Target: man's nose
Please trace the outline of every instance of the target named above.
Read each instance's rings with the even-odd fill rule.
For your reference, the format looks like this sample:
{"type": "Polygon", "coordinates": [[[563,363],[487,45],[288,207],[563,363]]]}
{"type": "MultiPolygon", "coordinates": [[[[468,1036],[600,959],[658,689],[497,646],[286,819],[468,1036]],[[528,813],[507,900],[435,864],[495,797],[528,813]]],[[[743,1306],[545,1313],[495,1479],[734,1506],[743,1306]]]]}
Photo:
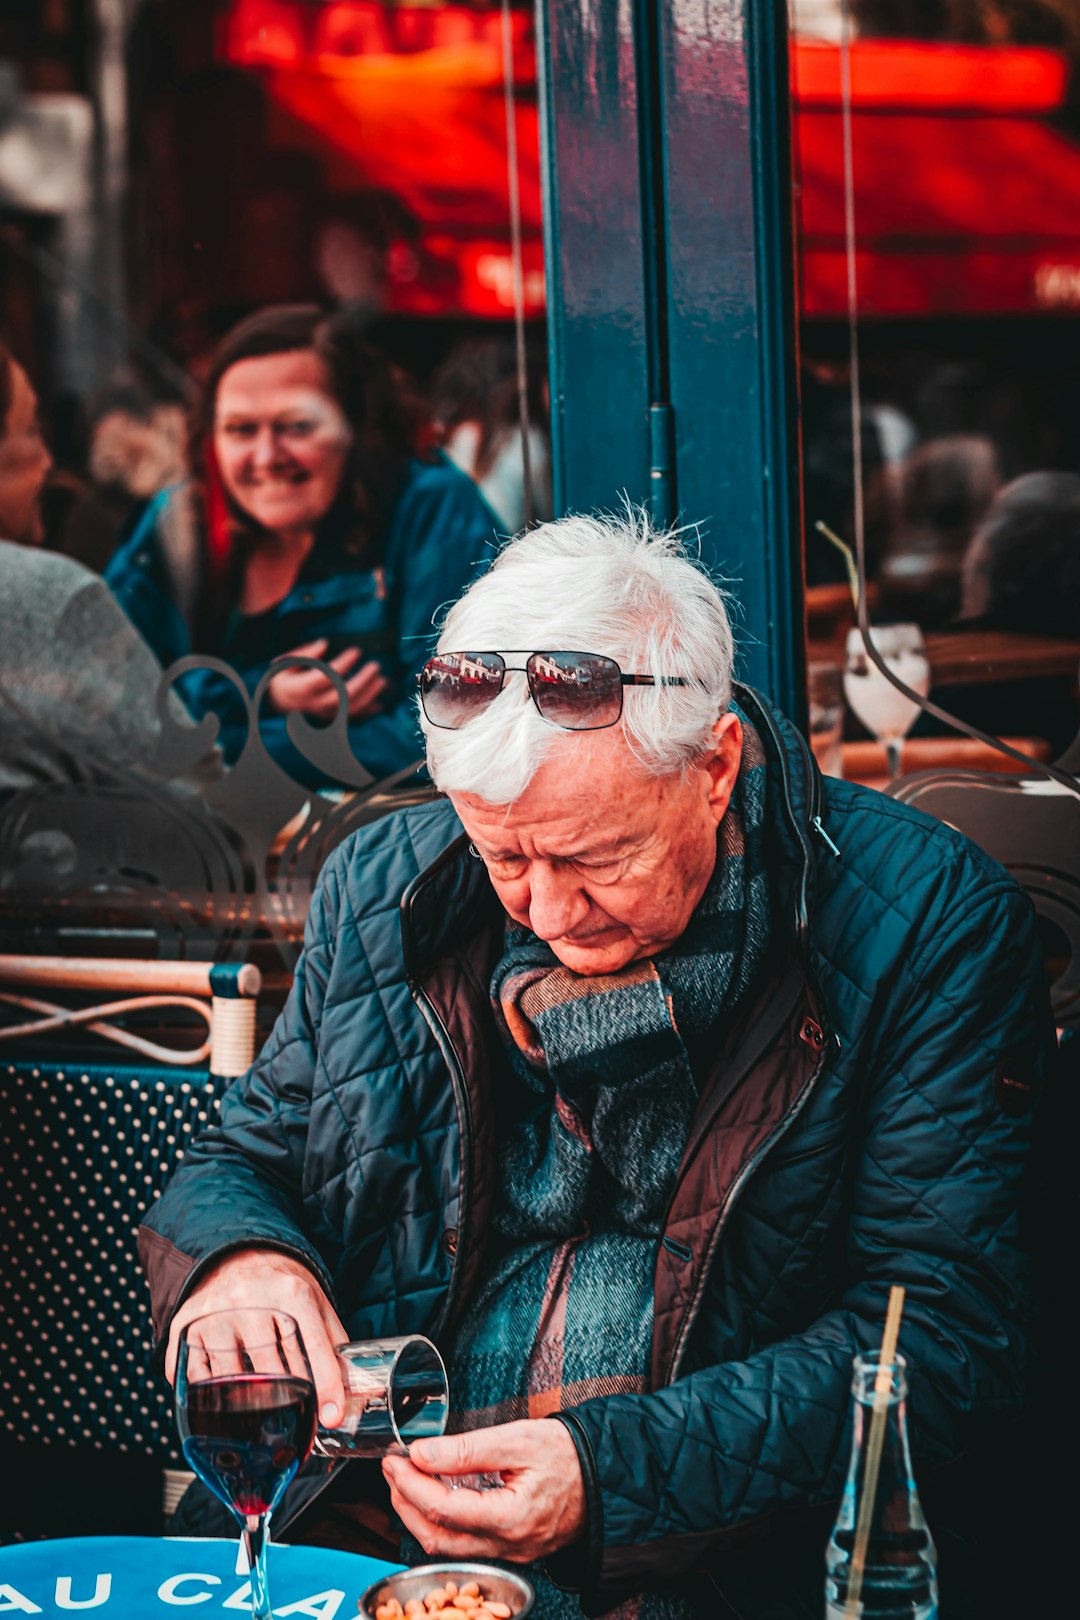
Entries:
{"type": "Polygon", "coordinates": [[[563,937],[572,931],[589,913],[589,899],[582,891],[579,880],[571,869],[551,867],[542,862],[534,862],[530,871],[529,921],[531,929],[538,937],[549,941],[563,937]]]}

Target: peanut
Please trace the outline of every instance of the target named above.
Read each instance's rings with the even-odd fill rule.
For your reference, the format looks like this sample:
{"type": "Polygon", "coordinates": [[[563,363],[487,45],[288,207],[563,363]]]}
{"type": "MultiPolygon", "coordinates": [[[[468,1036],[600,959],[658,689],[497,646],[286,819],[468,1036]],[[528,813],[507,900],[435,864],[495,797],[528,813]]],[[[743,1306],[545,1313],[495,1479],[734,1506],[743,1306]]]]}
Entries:
{"type": "Polygon", "coordinates": [[[375,1608],[375,1620],[428,1620],[429,1615],[441,1620],[512,1620],[512,1611],[509,1606],[484,1596],[477,1581],[468,1581],[459,1588],[455,1582],[448,1580],[443,1586],[433,1588],[421,1598],[410,1598],[403,1607],[396,1597],[385,1595],[375,1608]]]}

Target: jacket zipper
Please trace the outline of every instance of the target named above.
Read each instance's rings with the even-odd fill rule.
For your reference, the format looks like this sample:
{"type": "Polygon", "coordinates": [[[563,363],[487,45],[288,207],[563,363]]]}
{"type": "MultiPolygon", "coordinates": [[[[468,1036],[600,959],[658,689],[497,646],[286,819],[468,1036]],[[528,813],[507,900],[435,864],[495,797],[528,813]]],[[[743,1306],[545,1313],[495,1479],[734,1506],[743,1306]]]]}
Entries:
{"type": "Polygon", "coordinates": [[[673,1382],[697,1317],[711,1270],[712,1262],[733,1209],[744,1187],[762,1159],[785,1135],[805,1105],[820,1075],[826,1054],[823,1048],[801,1092],[771,1135],[741,1167],[733,1182],[704,1259],[699,1281],[686,1313],[666,1368],[662,1387],[673,1382]]]}
{"type": "Polygon", "coordinates": [[[818,836],[834,858],[839,861],[841,857],[841,851],[825,830],[820,817],[815,815],[812,819],[811,824],[818,836]]]}

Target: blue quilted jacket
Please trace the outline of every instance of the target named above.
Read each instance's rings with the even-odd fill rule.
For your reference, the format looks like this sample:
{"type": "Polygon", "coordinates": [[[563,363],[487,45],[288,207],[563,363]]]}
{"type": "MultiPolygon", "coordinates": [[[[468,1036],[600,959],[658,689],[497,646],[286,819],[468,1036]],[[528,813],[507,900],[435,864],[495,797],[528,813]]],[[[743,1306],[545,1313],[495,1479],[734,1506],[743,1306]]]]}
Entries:
{"type": "MultiPolygon", "coordinates": [[[[1031,904],[1004,871],[951,829],[869,790],[819,776],[799,735],[752,692],[740,692],[768,751],[768,837],[778,934],[760,993],[716,1060],[691,1131],[656,1262],[652,1392],[591,1400],[562,1415],[578,1443],[589,1499],[589,1536],[559,1566],[593,1612],[642,1587],[685,1579],[727,1581],[756,1535],[840,1494],[848,1457],[851,1356],[879,1345],[889,1285],[907,1287],[901,1346],[911,1366],[911,1432],[918,1472],[958,1455],[972,1430],[1017,1411],[1027,1378],[1029,1309],[1021,1192],[1036,1097],[1050,1058],[1052,1033],[1031,904]]],[[[159,1333],[204,1268],[234,1245],[267,1244],[301,1257],[321,1277],[352,1337],[415,1329],[446,1340],[478,1274],[492,1193],[495,1056],[487,984],[501,941],[502,916],[446,802],[387,817],[340,847],[323,869],[290,999],[261,1057],[225,1097],[220,1121],[193,1146],[139,1236],[159,1333]]]]}

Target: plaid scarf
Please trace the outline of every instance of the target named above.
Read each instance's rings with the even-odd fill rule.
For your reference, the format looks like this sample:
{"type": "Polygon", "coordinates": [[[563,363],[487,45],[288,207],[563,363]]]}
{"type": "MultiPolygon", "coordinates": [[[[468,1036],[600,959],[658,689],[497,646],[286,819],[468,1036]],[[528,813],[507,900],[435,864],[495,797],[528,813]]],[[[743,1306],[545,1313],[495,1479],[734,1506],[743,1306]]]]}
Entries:
{"type": "MultiPolygon", "coordinates": [[[[769,930],[769,896],[764,854],[765,767],[760,739],[746,721],[743,760],[730,805],[719,828],[716,868],[683,936],[654,960],[634,962],[618,973],[583,978],[565,967],[528,929],[508,921],[505,949],[491,980],[492,1002],[510,1067],[501,1099],[499,1187],[486,1270],[449,1356],[454,1429],[488,1426],[523,1417],[543,1417],[597,1396],[647,1391],[652,1332],[654,1274],[662,1226],[698,1097],[694,1055],[710,1053],[750,987],[765,954],[769,930]]],[[[582,1616],[578,1602],[535,1569],[538,1620],[582,1616]]],[[[681,1599],[655,1591],[619,1607],[617,1615],[652,1620],[692,1613],[681,1599]]]]}

